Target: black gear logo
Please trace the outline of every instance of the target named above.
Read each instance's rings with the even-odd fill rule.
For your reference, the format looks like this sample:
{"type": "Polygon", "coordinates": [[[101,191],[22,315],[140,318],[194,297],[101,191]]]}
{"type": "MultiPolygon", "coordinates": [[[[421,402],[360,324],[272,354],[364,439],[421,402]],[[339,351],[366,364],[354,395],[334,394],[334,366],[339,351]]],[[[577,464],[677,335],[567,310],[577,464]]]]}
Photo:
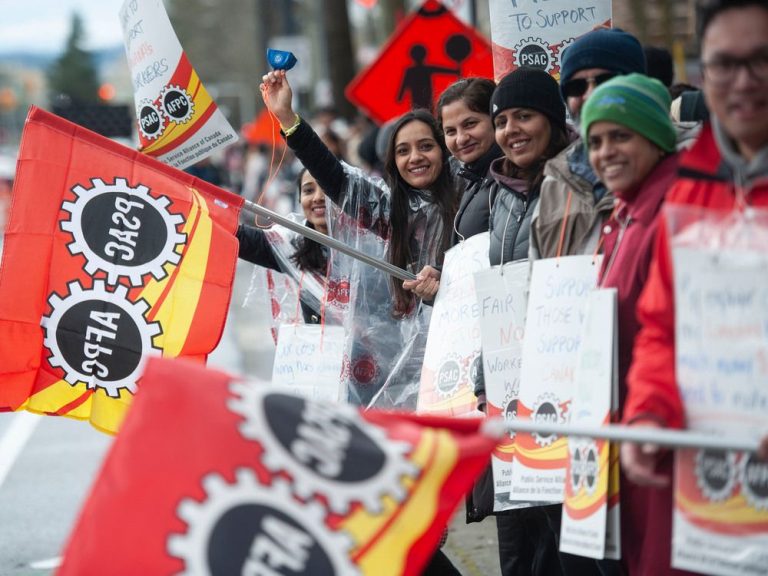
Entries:
{"type": "Polygon", "coordinates": [[[184,534],[170,534],[167,543],[167,552],[183,561],[185,566],[182,576],[227,576],[231,574],[288,574],[309,576],[360,575],[349,556],[353,544],[346,534],[332,531],[325,523],[325,512],[319,503],[298,503],[292,496],[289,485],[283,480],[275,478],[270,486],[260,484],[252,470],[241,468],[236,470],[234,483],[230,484],[216,474],[209,474],[202,479],[207,497],[201,502],[186,497],[179,505],[177,514],[188,526],[184,534]]]}
{"type": "Polygon", "coordinates": [[[162,91],[160,95],[160,106],[165,116],[173,122],[182,124],[187,122],[191,119],[194,112],[194,101],[187,91],[177,85],[168,85],[162,91]]]}
{"type": "Polygon", "coordinates": [[[452,354],[443,359],[436,373],[435,388],[439,396],[447,398],[456,393],[461,383],[462,370],[459,356],[452,354]]]}
{"type": "Polygon", "coordinates": [[[185,221],[180,214],[172,214],[167,210],[171,200],[164,196],[156,198],[151,195],[148,187],[141,185],[131,187],[125,178],[116,178],[111,185],[100,179],[93,179],[89,188],[79,185],[72,188],[77,200],[63,202],[62,209],[69,214],[69,219],[60,222],[61,229],[72,234],[73,240],[66,246],[71,254],[84,254],[86,261],[85,270],[91,277],[99,271],[106,273],[106,282],[116,285],[121,277],[128,278],[132,286],[142,285],[142,277],[148,274],[159,280],[168,275],[164,266],[179,264],[181,257],[176,248],[186,243],[186,235],[176,230],[185,221]]]}
{"type": "Polygon", "coordinates": [[[143,355],[158,354],[160,349],[153,346],[153,339],[161,333],[160,324],[146,320],[144,316],[149,307],[146,301],[130,302],[127,297],[128,288],[122,284],[112,292],[108,291],[103,281],[97,279],[91,289],[84,289],[76,280],[68,285],[69,293],[64,299],[54,293],[47,299],[52,309],[50,316],[44,316],[41,323],[45,331],[44,345],[50,352],[49,365],[64,369],[64,380],[73,386],[83,382],[91,390],[102,389],[111,397],[119,397],[122,389],[134,394],[141,371],[143,355]]]}
{"type": "Polygon", "coordinates": [[[553,69],[555,61],[552,51],[548,43],[544,42],[541,38],[535,38],[531,37],[523,40],[514,47],[514,62],[516,67],[530,67],[537,68],[549,73],[553,69]]]}
{"type": "Polygon", "coordinates": [[[712,502],[719,502],[727,500],[732,494],[737,480],[737,470],[735,453],[719,450],[706,449],[698,451],[696,455],[695,472],[698,486],[705,498],[712,502]]]}
{"type": "Polygon", "coordinates": [[[763,511],[768,510],[768,463],[758,460],[755,454],[744,454],[742,457],[741,472],[741,490],[747,500],[753,508],[763,511]]]}
{"type": "Polygon", "coordinates": [[[229,409],[245,418],[239,429],[243,436],[258,442],[263,446],[262,462],[273,473],[288,472],[294,482],[296,493],[305,500],[319,493],[327,498],[329,506],[336,513],[345,514],[354,502],[361,502],[367,510],[377,512],[381,510],[383,496],[389,496],[399,503],[406,497],[407,491],[403,483],[405,477],[415,478],[421,471],[407,456],[412,448],[408,443],[391,440],[383,429],[368,422],[352,406],[313,401],[265,387],[259,387],[243,382],[232,383],[234,397],[229,403],[229,409]]]}
{"type": "Polygon", "coordinates": [[[155,103],[147,99],[143,99],[139,104],[136,112],[138,127],[141,134],[146,140],[155,140],[161,136],[167,124],[167,119],[155,103]]]}

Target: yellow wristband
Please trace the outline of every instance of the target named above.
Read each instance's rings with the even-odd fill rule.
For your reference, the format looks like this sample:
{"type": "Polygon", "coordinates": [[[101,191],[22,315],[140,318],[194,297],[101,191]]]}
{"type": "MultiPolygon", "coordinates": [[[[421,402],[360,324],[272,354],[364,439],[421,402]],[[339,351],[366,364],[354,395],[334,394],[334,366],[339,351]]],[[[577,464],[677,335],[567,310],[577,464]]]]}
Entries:
{"type": "Polygon", "coordinates": [[[286,137],[291,136],[298,128],[301,122],[301,120],[298,114],[295,114],[295,118],[294,123],[290,127],[286,128],[281,125],[281,129],[286,137]]]}

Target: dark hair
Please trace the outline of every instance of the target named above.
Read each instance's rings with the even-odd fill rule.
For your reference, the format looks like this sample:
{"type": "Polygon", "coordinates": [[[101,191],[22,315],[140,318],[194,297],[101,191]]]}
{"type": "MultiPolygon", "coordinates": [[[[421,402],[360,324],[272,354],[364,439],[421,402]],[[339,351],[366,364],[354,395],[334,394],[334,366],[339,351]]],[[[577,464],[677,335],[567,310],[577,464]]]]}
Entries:
{"type": "Polygon", "coordinates": [[[768,0],[699,0],[696,7],[697,27],[697,34],[700,44],[702,41],[705,33],[711,23],[719,14],[728,10],[746,8],[754,6],[768,10],[768,0]]]}
{"type": "Polygon", "coordinates": [[[570,140],[567,132],[565,128],[557,125],[552,119],[542,113],[549,123],[550,129],[550,137],[549,142],[542,156],[530,166],[524,170],[520,169],[506,157],[503,164],[503,171],[509,176],[520,178],[525,178],[527,182],[529,193],[537,189],[540,185],[544,178],[544,167],[547,161],[556,156],[570,144],[570,140]]]}
{"type": "Polygon", "coordinates": [[[669,87],[670,97],[672,101],[673,101],[685,92],[696,91],[700,89],[690,84],[684,83],[674,83],[669,87]]]}
{"type": "Polygon", "coordinates": [[[658,79],[664,86],[669,88],[672,84],[674,79],[674,65],[672,55],[668,49],[661,47],[647,45],[643,47],[646,60],[646,74],[650,77],[658,79]]]}
{"type": "Polygon", "coordinates": [[[463,100],[468,108],[473,111],[479,113],[489,116],[490,104],[491,97],[496,86],[496,84],[490,79],[478,77],[471,77],[458,80],[449,86],[443,91],[438,100],[436,106],[436,115],[439,129],[442,133],[443,128],[442,123],[442,108],[459,100],[463,100]]]}
{"type": "MultiPolygon", "coordinates": [[[[294,240],[294,245],[296,250],[290,259],[297,265],[299,269],[305,271],[318,272],[324,275],[327,265],[327,257],[322,245],[303,236],[300,236],[294,240]]],[[[299,192],[299,198],[301,195],[301,184],[303,176],[307,171],[307,168],[302,168],[297,177],[297,185],[299,192]]],[[[313,229],[315,227],[307,220],[306,226],[313,229]]]]}
{"type": "MultiPolygon", "coordinates": [[[[434,202],[437,206],[443,224],[441,238],[431,240],[438,241],[440,260],[444,251],[450,247],[453,221],[457,207],[457,196],[448,162],[449,154],[435,119],[427,109],[415,109],[401,116],[393,125],[389,139],[385,163],[386,179],[391,191],[390,240],[389,262],[405,270],[411,262],[409,218],[409,198],[412,193],[411,188],[403,179],[397,168],[395,150],[396,136],[403,127],[413,121],[420,121],[428,126],[441,149],[443,163],[441,171],[430,189],[434,202]]],[[[395,304],[394,311],[396,316],[406,314],[414,307],[415,299],[412,293],[403,289],[401,281],[393,281],[395,304]]]]}

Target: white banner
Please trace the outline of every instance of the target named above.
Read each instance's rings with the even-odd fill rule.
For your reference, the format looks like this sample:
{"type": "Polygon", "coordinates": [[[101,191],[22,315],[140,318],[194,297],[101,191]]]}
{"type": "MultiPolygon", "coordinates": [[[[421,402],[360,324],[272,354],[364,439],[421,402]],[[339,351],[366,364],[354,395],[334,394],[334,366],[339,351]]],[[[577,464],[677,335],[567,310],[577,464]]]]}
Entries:
{"type": "Polygon", "coordinates": [[[140,149],[144,153],[177,168],[184,168],[210,156],[216,149],[236,143],[238,136],[206,90],[179,43],[161,0],[125,0],[119,13],[124,39],[124,43],[134,90],[140,149]]]}
{"type": "Polygon", "coordinates": [[[489,0],[494,69],[494,74],[497,80],[520,66],[531,66],[545,70],[559,80],[560,76],[560,61],[562,53],[574,40],[596,28],[611,26],[612,13],[611,0],[523,0],[489,0]]]}
{"type": "Polygon", "coordinates": [[[282,324],[279,329],[274,361],[272,380],[273,384],[284,386],[291,392],[313,400],[337,402],[341,400],[341,388],[340,377],[344,344],[344,329],[340,326],[301,324],[282,324]]]}
{"type": "MultiPolygon", "coordinates": [[[[584,318],[584,308],[590,293],[594,290],[601,260],[592,256],[570,256],[535,261],[532,272],[523,346],[520,400],[518,406],[518,418],[550,423],[565,423],[569,421],[575,373],[584,318]]],[[[544,502],[562,501],[568,455],[567,439],[555,434],[517,434],[512,483],[514,499],[544,502]]]]}
{"type": "MultiPolygon", "coordinates": [[[[475,283],[480,314],[480,328],[482,344],[483,371],[487,402],[487,412],[488,417],[499,416],[510,422],[516,418],[520,386],[520,378],[530,262],[525,261],[505,264],[502,268],[496,267],[475,274],[475,283]]],[[[512,468],[514,464],[515,434],[511,433],[504,436],[492,454],[492,465],[494,489],[494,512],[521,507],[521,503],[512,501],[512,468]]]]}
{"type": "MultiPolygon", "coordinates": [[[[685,406],[687,426],[694,430],[715,432],[724,435],[751,435],[756,438],[768,433],[768,268],[768,255],[765,251],[765,229],[754,229],[740,238],[736,228],[728,226],[726,235],[717,221],[705,220],[690,226],[673,240],[675,303],[676,374],[685,406]],[[753,249],[728,245],[733,239],[755,244],[753,249]],[[724,240],[715,247],[704,238],[724,240]]],[[[768,575],[768,463],[758,461],[754,454],[707,449],[697,451],[687,450],[676,454],[672,566],[721,576],[768,575]]],[[[751,223],[742,221],[735,224],[750,227],[751,223]]]]}
{"type": "MultiPolygon", "coordinates": [[[[618,538],[611,538],[611,544],[606,551],[608,522],[610,459],[608,442],[589,438],[569,437],[568,442],[569,458],[566,473],[565,490],[560,539],[560,551],[600,559],[617,556],[618,538]]],[[[617,296],[615,288],[591,291],[585,310],[585,316],[574,380],[574,392],[570,423],[575,425],[600,426],[610,423],[616,376],[617,314],[617,296]]],[[[618,468],[612,472],[618,474],[618,468]]]]}
{"type": "Polygon", "coordinates": [[[435,300],[430,323],[422,371],[417,412],[457,416],[480,415],[475,406],[474,385],[481,361],[480,314],[475,293],[474,273],[489,267],[489,232],[473,236],[448,250],[445,255],[438,293],[435,300]]]}

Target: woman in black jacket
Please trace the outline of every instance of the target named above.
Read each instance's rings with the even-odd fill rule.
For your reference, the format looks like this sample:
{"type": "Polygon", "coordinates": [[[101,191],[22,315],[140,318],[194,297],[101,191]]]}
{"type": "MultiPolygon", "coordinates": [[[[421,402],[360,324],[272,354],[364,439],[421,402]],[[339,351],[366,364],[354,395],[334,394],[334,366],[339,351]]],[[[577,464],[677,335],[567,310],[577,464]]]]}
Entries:
{"type": "MultiPolygon", "coordinates": [[[[239,241],[239,257],[256,265],[281,272],[287,273],[299,283],[300,291],[299,295],[304,322],[316,324],[320,322],[320,311],[323,294],[317,294],[318,290],[310,288],[319,285],[321,293],[325,291],[325,281],[327,265],[327,247],[300,235],[291,239],[290,246],[285,246],[284,237],[254,226],[242,224],[238,228],[236,234],[239,241]],[[312,283],[303,281],[301,275],[311,275],[312,283]]],[[[305,225],[327,235],[326,200],[324,192],[315,179],[306,169],[302,169],[297,180],[300,202],[305,219],[305,225]]]]}

